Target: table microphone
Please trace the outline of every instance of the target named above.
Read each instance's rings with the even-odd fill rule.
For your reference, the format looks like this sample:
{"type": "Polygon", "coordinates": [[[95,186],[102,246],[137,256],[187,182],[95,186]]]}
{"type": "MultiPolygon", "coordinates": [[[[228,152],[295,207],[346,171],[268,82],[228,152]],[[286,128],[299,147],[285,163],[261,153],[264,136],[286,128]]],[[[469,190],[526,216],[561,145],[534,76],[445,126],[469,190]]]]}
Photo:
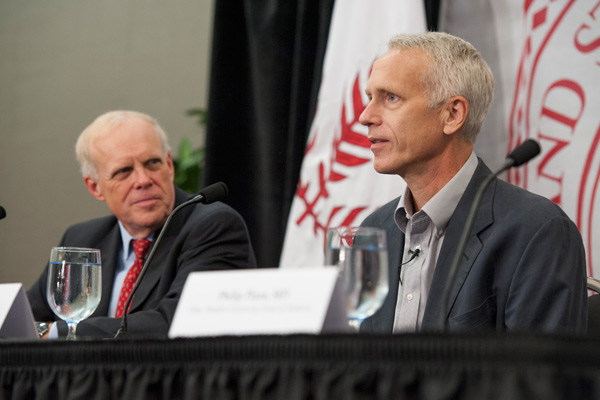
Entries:
{"type": "Polygon", "coordinates": [[[228,189],[224,182],[219,182],[208,186],[199,192],[199,194],[176,207],[170,214],[166,220],[149,254],[144,263],[139,275],[125,304],[120,327],[114,338],[121,338],[127,336],[127,316],[130,304],[138,287],[159,244],[163,236],[166,231],[171,219],[178,211],[187,206],[192,204],[199,203],[209,204],[226,198],[228,194],[228,189]]]}
{"type": "Polygon", "coordinates": [[[521,166],[536,156],[540,153],[540,147],[536,140],[528,139],[511,152],[502,167],[487,177],[481,184],[475,196],[466,221],[462,233],[453,261],[449,270],[445,288],[444,287],[442,307],[440,315],[440,324],[442,331],[446,331],[447,327],[447,321],[446,314],[448,310],[448,306],[450,294],[454,279],[474,223],[475,217],[483,196],[484,191],[491,182],[498,175],[509,168],[521,166]]]}
{"type": "Polygon", "coordinates": [[[5,211],[4,207],[0,206],[0,220],[6,217],[6,209],[5,211]]]}

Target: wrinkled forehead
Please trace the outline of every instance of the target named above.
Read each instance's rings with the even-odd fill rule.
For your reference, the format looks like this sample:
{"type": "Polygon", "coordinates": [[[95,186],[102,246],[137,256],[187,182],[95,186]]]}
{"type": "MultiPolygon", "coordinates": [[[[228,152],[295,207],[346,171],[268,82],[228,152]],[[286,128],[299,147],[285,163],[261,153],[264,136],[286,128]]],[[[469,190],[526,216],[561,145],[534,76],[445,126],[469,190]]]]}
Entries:
{"type": "Polygon", "coordinates": [[[380,63],[395,62],[400,66],[409,62],[423,64],[428,64],[432,62],[432,56],[426,49],[418,47],[404,47],[402,48],[390,48],[377,59],[375,63],[382,62],[380,63]]]}
{"type": "Polygon", "coordinates": [[[421,77],[430,70],[431,58],[424,50],[412,49],[390,49],[383,54],[374,62],[370,77],[371,78],[378,75],[390,78],[402,75],[409,74],[416,76],[421,77]]]}
{"type": "Polygon", "coordinates": [[[135,117],[128,117],[130,118],[111,121],[98,127],[92,131],[90,138],[90,144],[92,149],[101,145],[117,149],[122,143],[130,140],[134,137],[142,143],[150,143],[159,147],[161,151],[165,151],[158,133],[155,128],[154,124],[144,119],[135,117]]]}
{"type": "Polygon", "coordinates": [[[90,141],[90,154],[97,165],[107,159],[122,158],[142,153],[162,156],[166,156],[167,151],[165,151],[159,136],[152,124],[142,119],[129,119],[105,128],[92,137],[90,141]]]}

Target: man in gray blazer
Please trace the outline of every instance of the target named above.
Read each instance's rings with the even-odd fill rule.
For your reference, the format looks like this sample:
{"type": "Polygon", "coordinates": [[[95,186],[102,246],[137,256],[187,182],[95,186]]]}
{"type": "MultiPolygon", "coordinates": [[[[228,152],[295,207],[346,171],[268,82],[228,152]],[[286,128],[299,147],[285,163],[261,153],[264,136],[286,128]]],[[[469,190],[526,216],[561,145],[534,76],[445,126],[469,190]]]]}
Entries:
{"type": "MultiPolygon", "coordinates": [[[[92,316],[78,324],[77,336],[113,337],[119,329],[122,311],[118,311],[127,274],[136,258],[131,244],[132,240],[155,240],[172,210],[192,197],[173,185],[174,169],[166,134],[155,119],[145,114],[129,111],[114,111],[102,115],[83,131],[78,140],[76,150],[86,187],[96,199],[106,202],[113,215],[74,225],[67,230],[59,245],[101,249],[102,267],[102,295],[100,304],[92,316]]],[[[128,314],[128,334],[166,336],[185,281],[189,272],[256,267],[254,255],[245,223],[240,215],[230,207],[220,202],[209,204],[197,204],[188,206],[174,215],[133,298],[128,314]]],[[[27,293],[36,321],[53,321],[58,320],[47,304],[46,295],[47,269],[27,293]]],[[[61,336],[66,334],[66,323],[55,324],[61,336]]]]}
{"type": "Polygon", "coordinates": [[[475,194],[482,182],[492,171],[474,154],[474,144],[492,99],[494,82],[490,69],[473,46],[463,40],[444,33],[427,33],[412,35],[398,35],[390,40],[388,51],[375,62],[365,90],[370,100],[359,121],[367,126],[376,172],[401,176],[407,184],[405,194],[382,207],[365,219],[362,225],[386,229],[389,252],[389,294],[382,307],[362,324],[362,332],[400,332],[433,331],[447,328],[451,331],[470,331],[474,330],[568,332],[585,333],[587,324],[587,300],[585,254],[581,237],[575,225],[557,205],[546,199],[495,178],[485,191],[471,233],[454,279],[450,283],[448,273],[475,194]],[[448,303],[444,297],[447,285],[451,285],[448,303]]]}

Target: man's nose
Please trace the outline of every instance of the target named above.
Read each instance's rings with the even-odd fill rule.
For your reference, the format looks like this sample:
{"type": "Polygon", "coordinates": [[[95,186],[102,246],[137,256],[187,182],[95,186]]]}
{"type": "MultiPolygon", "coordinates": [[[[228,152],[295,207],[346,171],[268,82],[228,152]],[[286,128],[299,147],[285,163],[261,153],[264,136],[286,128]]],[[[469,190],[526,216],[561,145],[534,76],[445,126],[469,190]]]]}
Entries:
{"type": "Polygon", "coordinates": [[[135,183],[136,187],[141,188],[147,187],[152,184],[152,181],[148,173],[144,168],[140,167],[135,169],[135,183]]]}
{"type": "Polygon", "coordinates": [[[359,117],[359,121],[362,125],[369,126],[375,124],[376,124],[376,115],[372,101],[369,101],[369,102],[362,112],[359,117]]]}

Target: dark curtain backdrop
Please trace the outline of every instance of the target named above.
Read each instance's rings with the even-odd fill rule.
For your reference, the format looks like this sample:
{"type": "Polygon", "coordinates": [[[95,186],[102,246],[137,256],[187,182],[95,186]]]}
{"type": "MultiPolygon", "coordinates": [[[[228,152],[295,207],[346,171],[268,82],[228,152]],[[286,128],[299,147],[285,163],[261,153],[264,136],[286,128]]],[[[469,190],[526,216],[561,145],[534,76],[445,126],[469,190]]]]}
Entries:
{"type": "MultiPolygon", "coordinates": [[[[334,0],[216,0],[215,7],[206,146],[206,184],[222,181],[228,185],[230,193],[226,202],[239,211],[247,222],[259,267],[274,267],[278,265],[288,214],[295,191],[311,121],[315,111],[323,61],[334,0]]],[[[439,0],[425,0],[429,30],[436,30],[439,0]]]]}

